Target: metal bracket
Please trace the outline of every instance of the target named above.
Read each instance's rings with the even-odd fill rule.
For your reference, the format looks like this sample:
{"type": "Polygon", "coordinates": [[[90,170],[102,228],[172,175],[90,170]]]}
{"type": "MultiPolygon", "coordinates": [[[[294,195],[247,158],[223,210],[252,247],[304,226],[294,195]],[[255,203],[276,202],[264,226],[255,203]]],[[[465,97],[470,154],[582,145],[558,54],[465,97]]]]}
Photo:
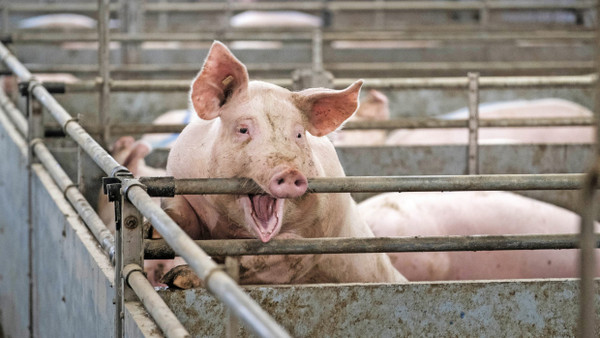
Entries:
{"type": "Polygon", "coordinates": [[[21,96],[27,96],[31,92],[32,92],[35,87],[39,85],[43,86],[49,93],[56,94],[64,94],[66,91],[66,84],[63,82],[40,82],[35,79],[29,81],[19,82],[18,87],[21,96]]]}

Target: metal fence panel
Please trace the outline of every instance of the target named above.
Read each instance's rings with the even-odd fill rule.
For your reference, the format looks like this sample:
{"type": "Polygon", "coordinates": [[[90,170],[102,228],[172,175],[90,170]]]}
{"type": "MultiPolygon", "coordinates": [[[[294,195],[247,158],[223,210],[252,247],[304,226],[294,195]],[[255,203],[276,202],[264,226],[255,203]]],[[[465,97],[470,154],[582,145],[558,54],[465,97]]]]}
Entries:
{"type": "Polygon", "coordinates": [[[29,255],[28,251],[27,204],[27,191],[26,150],[24,142],[19,138],[15,138],[16,130],[0,123],[0,153],[3,157],[0,161],[0,220],[0,248],[4,259],[0,259],[0,336],[3,332],[6,337],[29,337],[29,299],[28,265],[29,255]]]}
{"type": "MultiPolygon", "coordinates": [[[[453,336],[512,336],[574,336],[577,330],[578,280],[515,280],[494,282],[420,283],[401,285],[362,285],[358,284],[260,287],[247,287],[248,293],[295,337],[334,337],[453,336]],[[365,300],[369,301],[369,306],[365,306],[365,300]]],[[[193,336],[220,337],[225,334],[221,319],[226,315],[221,305],[204,290],[197,289],[184,291],[164,291],[159,293],[193,336]]],[[[245,331],[238,336],[249,336],[245,331]]],[[[596,292],[596,299],[600,299],[600,294],[596,292]]],[[[598,306],[595,311],[600,314],[598,306]]]]}

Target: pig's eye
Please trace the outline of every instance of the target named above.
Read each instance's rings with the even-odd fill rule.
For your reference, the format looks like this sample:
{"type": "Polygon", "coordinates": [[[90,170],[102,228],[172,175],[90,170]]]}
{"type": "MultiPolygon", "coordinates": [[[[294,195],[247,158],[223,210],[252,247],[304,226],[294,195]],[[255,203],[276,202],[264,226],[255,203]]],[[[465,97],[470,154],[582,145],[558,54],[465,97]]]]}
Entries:
{"type": "Polygon", "coordinates": [[[297,136],[298,139],[302,138],[302,134],[300,133],[298,133],[297,136]]]}
{"type": "Polygon", "coordinates": [[[244,127],[240,127],[242,128],[238,128],[240,129],[238,130],[240,134],[248,134],[248,128],[244,127]]]}

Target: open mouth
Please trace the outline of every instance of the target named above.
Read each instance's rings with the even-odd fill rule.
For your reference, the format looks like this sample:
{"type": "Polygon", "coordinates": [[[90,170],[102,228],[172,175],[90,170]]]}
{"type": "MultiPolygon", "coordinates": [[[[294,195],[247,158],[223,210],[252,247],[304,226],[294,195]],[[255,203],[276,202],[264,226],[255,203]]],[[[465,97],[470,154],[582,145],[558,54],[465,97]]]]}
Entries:
{"type": "Polygon", "coordinates": [[[244,209],[247,224],[251,224],[255,233],[263,242],[267,242],[278,233],[281,227],[283,212],[284,199],[278,199],[274,198],[269,195],[248,195],[242,197],[241,201],[244,209]]]}

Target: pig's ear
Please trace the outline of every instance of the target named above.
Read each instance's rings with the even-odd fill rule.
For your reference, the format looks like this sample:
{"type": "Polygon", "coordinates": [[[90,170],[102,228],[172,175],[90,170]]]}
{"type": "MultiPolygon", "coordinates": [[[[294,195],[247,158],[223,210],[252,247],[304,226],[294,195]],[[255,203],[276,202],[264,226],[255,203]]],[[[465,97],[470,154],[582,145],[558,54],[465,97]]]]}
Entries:
{"type": "Polygon", "coordinates": [[[343,90],[315,89],[308,89],[300,92],[294,93],[296,106],[304,113],[308,121],[307,129],[313,136],[324,136],[334,131],[347,119],[355,112],[358,106],[358,98],[363,81],[359,80],[343,90]]]}
{"type": "Polygon", "coordinates": [[[248,82],[248,75],[246,67],[232,54],[226,46],[216,40],[211,47],[206,60],[202,69],[192,83],[190,97],[191,102],[194,109],[200,118],[208,120],[216,118],[219,114],[219,108],[223,106],[234,95],[247,88],[248,82]]]}

